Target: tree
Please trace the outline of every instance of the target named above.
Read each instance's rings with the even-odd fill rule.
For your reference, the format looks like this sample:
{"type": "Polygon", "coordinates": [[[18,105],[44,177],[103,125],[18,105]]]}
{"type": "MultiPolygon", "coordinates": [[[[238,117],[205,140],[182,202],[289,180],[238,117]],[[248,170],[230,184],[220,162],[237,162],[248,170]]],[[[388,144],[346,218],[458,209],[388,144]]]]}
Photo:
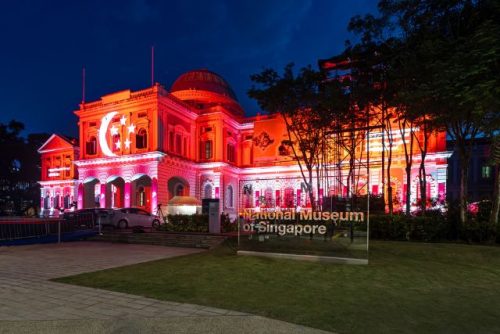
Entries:
{"type": "Polygon", "coordinates": [[[251,80],[256,84],[249,90],[248,95],[256,100],[261,108],[268,113],[281,115],[284,120],[293,155],[298,164],[313,210],[317,209],[315,198],[319,198],[319,194],[315,195],[313,189],[314,175],[316,170],[316,180],[318,179],[321,166],[326,134],[331,128],[335,128],[335,120],[339,119],[337,113],[348,111],[348,100],[343,92],[342,85],[339,81],[327,81],[323,73],[313,70],[310,66],[301,69],[296,76],[293,72],[293,64],[288,64],[281,76],[274,69],[265,69],[261,73],[252,75],[251,80]]]}
{"type": "MultiPolygon", "coordinates": [[[[475,1],[467,0],[380,0],[379,5],[380,17],[375,17],[368,15],[352,24],[362,36],[361,43],[372,40],[383,32],[388,34],[378,39],[377,44],[390,46],[391,51],[387,53],[387,81],[397,105],[402,105],[405,109],[405,118],[419,120],[425,114],[424,120],[429,127],[429,132],[436,128],[444,127],[455,142],[461,168],[460,183],[460,220],[462,224],[466,221],[468,171],[471,152],[475,139],[483,134],[487,128],[498,129],[500,85],[499,81],[500,25],[498,18],[500,14],[500,3],[490,0],[475,1]]],[[[425,145],[421,145],[422,153],[425,158],[425,145]]]]}
{"type": "Polygon", "coordinates": [[[20,122],[14,120],[6,124],[0,123],[0,150],[2,153],[2,158],[0,161],[0,211],[5,214],[18,214],[22,212],[26,205],[37,205],[40,194],[37,182],[40,176],[39,156],[37,150],[48,138],[49,134],[29,134],[27,140],[20,135],[25,126],[20,122]]]}

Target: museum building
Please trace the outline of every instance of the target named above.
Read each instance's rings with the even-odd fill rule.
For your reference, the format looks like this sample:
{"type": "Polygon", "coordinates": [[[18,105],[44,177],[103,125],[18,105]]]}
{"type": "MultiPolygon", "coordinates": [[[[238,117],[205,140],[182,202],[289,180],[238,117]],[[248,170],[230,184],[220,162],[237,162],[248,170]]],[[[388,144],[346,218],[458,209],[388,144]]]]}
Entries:
{"type": "MultiPolygon", "coordinates": [[[[220,211],[235,215],[240,208],[269,209],[299,207],[308,208],[311,204],[304,188],[299,167],[290,149],[290,140],[284,122],[279,115],[246,116],[229,84],[220,75],[205,69],[183,73],[173,84],[169,92],[160,83],[139,91],[124,90],[103,96],[98,101],[82,102],[75,113],[78,118],[79,136],[78,142],[54,133],[39,150],[41,157],[41,202],[42,214],[61,208],[70,209],[73,202],[78,208],[101,207],[106,208],[139,207],[155,213],[158,204],[165,206],[176,196],[189,196],[200,200],[204,198],[220,198],[220,211]]],[[[374,132],[368,136],[371,146],[369,177],[360,173],[355,191],[347,188],[345,165],[337,165],[336,182],[322,181],[316,191],[319,204],[324,196],[345,196],[352,194],[381,193],[383,188],[380,154],[384,147],[381,137],[374,132]]],[[[446,193],[446,171],[447,167],[446,134],[440,131],[430,138],[426,163],[428,197],[443,201],[446,193]]],[[[418,175],[419,153],[415,151],[410,186],[405,183],[405,160],[403,154],[404,137],[395,129],[390,183],[397,203],[404,204],[404,190],[411,186],[413,202],[418,198],[418,175]]]]}

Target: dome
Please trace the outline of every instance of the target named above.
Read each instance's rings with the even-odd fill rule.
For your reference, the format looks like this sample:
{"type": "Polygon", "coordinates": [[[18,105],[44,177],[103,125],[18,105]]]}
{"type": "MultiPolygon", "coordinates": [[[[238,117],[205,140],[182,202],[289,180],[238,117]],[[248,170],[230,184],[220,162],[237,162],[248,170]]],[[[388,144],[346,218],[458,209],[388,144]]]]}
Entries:
{"type": "Polygon", "coordinates": [[[230,97],[233,101],[238,101],[235,94],[227,82],[222,77],[215,73],[206,69],[200,69],[187,72],[178,77],[171,87],[171,92],[187,90],[196,90],[207,91],[230,97]]]}

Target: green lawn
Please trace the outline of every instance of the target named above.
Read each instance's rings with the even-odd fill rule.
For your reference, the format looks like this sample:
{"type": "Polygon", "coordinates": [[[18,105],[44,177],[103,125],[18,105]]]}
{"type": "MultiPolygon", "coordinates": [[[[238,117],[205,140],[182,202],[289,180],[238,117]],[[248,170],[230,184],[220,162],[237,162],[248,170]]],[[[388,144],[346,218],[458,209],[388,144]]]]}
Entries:
{"type": "Polygon", "coordinates": [[[225,247],[210,252],[135,265],[59,279],[57,281],[136,294],[166,300],[199,304],[247,312],[341,333],[500,333],[500,247],[447,244],[435,244],[388,242],[372,242],[369,266],[338,265],[249,257],[238,257],[225,247]]]}

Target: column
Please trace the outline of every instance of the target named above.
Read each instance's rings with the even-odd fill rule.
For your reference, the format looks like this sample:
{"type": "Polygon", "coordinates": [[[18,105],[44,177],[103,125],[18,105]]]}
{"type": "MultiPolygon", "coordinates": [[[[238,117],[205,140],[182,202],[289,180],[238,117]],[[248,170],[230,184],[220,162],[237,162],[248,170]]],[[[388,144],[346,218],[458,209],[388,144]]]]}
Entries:
{"type": "Polygon", "coordinates": [[[125,182],[124,187],[124,207],[130,207],[131,205],[131,183],[129,182],[125,182]]]}
{"type": "Polygon", "coordinates": [[[151,212],[156,212],[157,204],[158,206],[157,194],[158,186],[158,182],[156,178],[153,178],[152,180],[151,193],[151,212]]]}
{"type": "Polygon", "coordinates": [[[101,183],[100,188],[100,206],[101,208],[105,208],[106,206],[106,183],[101,183]]]}
{"type": "Polygon", "coordinates": [[[77,195],[77,209],[82,209],[83,207],[83,203],[84,189],[83,184],[80,183],[78,186],[77,195]]]}

